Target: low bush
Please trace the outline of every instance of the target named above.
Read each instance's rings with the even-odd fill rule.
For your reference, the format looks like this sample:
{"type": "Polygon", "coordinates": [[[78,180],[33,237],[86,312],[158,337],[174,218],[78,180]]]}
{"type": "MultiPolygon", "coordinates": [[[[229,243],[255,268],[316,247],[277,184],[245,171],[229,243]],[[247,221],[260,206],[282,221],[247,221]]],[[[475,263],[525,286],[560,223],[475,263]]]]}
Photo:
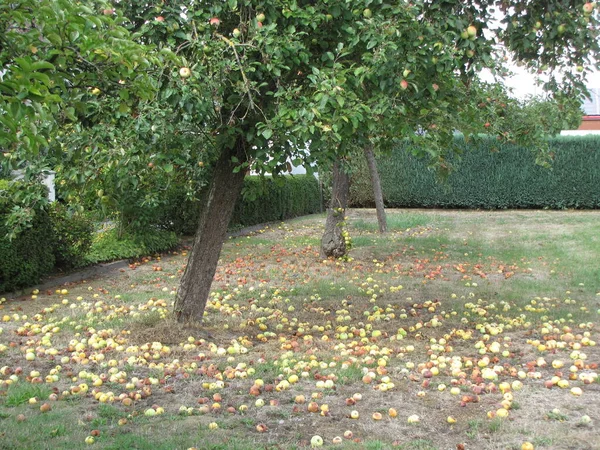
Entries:
{"type": "Polygon", "coordinates": [[[154,225],[164,230],[172,231],[179,235],[194,235],[198,226],[200,211],[200,202],[188,196],[185,189],[181,186],[174,186],[165,192],[164,205],[154,212],[154,225]]]}
{"type": "Polygon", "coordinates": [[[89,251],[85,258],[86,262],[91,264],[122,259],[136,258],[142,256],[166,251],[171,249],[178,245],[179,240],[176,234],[171,231],[157,230],[148,230],[142,235],[136,235],[126,234],[119,236],[117,228],[113,228],[97,233],[89,251]]]}
{"type": "Polygon", "coordinates": [[[85,257],[90,249],[92,243],[94,232],[94,223],[88,216],[83,213],[69,211],[67,207],[63,204],[58,202],[54,202],[49,205],[48,210],[52,223],[54,238],[54,251],[57,267],[68,269],[78,267],[85,264],[85,257]]]}

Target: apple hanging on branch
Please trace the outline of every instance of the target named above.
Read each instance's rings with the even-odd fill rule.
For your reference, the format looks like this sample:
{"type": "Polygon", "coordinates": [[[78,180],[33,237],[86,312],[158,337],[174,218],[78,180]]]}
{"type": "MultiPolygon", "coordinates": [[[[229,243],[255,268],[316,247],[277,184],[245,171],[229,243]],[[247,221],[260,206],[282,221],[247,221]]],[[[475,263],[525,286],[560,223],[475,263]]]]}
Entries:
{"type": "Polygon", "coordinates": [[[191,75],[191,70],[187,67],[181,67],[179,71],[179,75],[183,78],[189,78],[191,75]]]}
{"type": "Polygon", "coordinates": [[[586,15],[590,15],[593,11],[595,6],[595,2],[586,2],[583,6],[583,10],[586,15]]]}

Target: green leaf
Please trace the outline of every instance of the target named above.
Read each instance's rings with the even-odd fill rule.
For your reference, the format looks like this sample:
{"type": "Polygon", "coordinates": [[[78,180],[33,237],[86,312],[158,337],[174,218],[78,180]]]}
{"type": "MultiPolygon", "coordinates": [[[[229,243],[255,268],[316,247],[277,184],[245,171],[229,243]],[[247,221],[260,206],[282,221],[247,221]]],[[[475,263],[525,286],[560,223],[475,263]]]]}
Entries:
{"type": "Polygon", "coordinates": [[[262,132],[263,137],[268,140],[269,139],[272,137],[273,132],[274,131],[268,128],[265,128],[262,132]]]}
{"type": "Polygon", "coordinates": [[[19,65],[21,67],[26,71],[28,72],[32,71],[32,67],[30,63],[27,59],[20,57],[16,57],[15,60],[19,65]]]}
{"type": "Polygon", "coordinates": [[[237,0],[228,0],[228,4],[230,9],[232,10],[236,10],[237,8],[237,4],[238,4],[237,0]]]}
{"type": "Polygon", "coordinates": [[[30,65],[32,71],[38,71],[44,69],[54,70],[55,66],[51,63],[47,61],[37,61],[33,63],[30,65]]]}
{"type": "Polygon", "coordinates": [[[169,163],[164,165],[163,170],[167,173],[171,173],[174,169],[173,165],[169,163]]]}

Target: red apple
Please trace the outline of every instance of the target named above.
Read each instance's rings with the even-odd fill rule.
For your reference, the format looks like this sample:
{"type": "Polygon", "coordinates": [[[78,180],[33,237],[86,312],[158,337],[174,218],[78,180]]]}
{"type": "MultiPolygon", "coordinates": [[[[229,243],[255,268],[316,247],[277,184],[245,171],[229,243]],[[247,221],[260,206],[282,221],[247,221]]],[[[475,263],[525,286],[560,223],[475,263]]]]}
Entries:
{"type": "Polygon", "coordinates": [[[307,407],[307,410],[310,412],[315,413],[319,411],[319,405],[315,402],[310,402],[307,407]]]}
{"type": "Polygon", "coordinates": [[[594,8],[594,4],[590,2],[586,2],[583,6],[583,10],[585,14],[590,14],[592,13],[594,8]]]}
{"type": "Polygon", "coordinates": [[[164,20],[165,20],[163,16],[158,16],[154,19],[158,22],[164,22],[164,20]]]}
{"type": "Polygon", "coordinates": [[[405,79],[401,80],[400,85],[403,90],[406,90],[408,87],[408,83],[405,79]]]}
{"type": "Polygon", "coordinates": [[[218,27],[220,23],[220,19],[216,17],[214,17],[210,19],[209,24],[213,26],[218,27]]]}
{"type": "Polygon", "coordinates": [[[265,21],[266,19],[265,15],[263,13],[259,13],[256,17],[257,22],[261,23],[265,21]]]}
{"type": "Polygon", "coordinates": [[[50,411],[51,409],[51,405],[49,403],[45,403],[40,406],[40,411],[44,413],[50,411]]]}

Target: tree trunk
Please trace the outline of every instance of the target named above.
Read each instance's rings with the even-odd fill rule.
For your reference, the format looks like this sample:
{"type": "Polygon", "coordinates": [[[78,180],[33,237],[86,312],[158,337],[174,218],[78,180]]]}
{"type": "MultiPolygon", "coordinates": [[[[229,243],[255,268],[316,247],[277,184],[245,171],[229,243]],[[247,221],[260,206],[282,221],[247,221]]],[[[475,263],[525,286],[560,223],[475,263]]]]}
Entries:
{"type": "Polygon", "coordinates": [[[347,252],[346,240],[344,235],[345,221],[345,211],[347,207],[349,192],[349,176],[342,168],[338,159],[334,164],[333,171],[333,182],[331,200],[327,213],[325,228],[321,243],[321,258],[331,257],[338,258],[345,256],[347,252]]]}
{"type": "Polygon", "coordinates": [[[364,147],[364,152],[371,178],[376,209],[379,228],[379,232],[383,233],[387,232],[387,222],[383,199],[383,196],[380,179],[375,160],[372,143],[364,147]]]}
{"type": "Polygon", "coordinates": [[[239,164],[231,162],[234,155],[241,163],[246,160],[244,139],[240,138],[232,148],[224,150],[216,164],[210,187],[203,200],[202,210],[192,249],[189,256],[188,262],[179,287],[174,309],[174,313],[178,322],[201,322],[223,244],[227,234],[227,229],[237,200],[243,187],[245,171],[233,172],[235,166],[239,164]]]}

